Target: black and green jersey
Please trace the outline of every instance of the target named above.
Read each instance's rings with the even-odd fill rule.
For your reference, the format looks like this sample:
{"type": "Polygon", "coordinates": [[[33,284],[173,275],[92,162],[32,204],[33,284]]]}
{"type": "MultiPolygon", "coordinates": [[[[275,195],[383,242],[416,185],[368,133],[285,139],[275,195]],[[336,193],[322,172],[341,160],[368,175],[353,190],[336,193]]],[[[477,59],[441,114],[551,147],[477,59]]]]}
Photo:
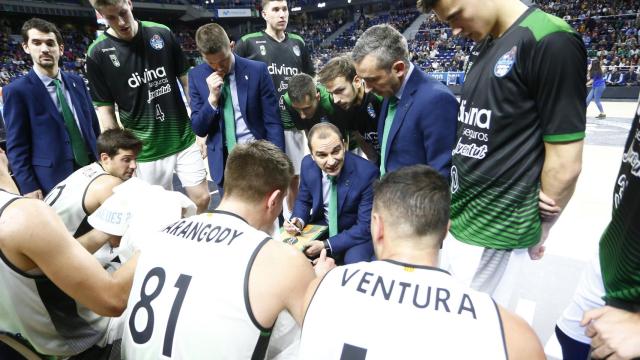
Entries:
{"type": "Polygon", "coordinates": [[[351,129],[357,131],[366,142],[370,144],[375,152],[379,155],[380,153],[380,145],[378,139],[378,118],[380,114],[383,98],[370,91],[370,92],[365,93],[362,103],[358,106],[354,107],[353,110],[348,111],[350,124],[351,129]]]}
{"type": "Polygon", "coordinates": [[[640,106],[636,113],[625,147],[620,169],[614,189],[612,218],[600,241],[600,261],[606,293],[605,301],[610,305],[629,310],[637,311],[640,304],[640,165],[640,106]]]}
{"type": "Polygon", "coordinates": [[[308,131],[316,124],[322,122],[329,122],[338,127],[346,138],[348,138],[348,134],[351,129],[348,123],[348,113],[347,113],[339,107],[334,104],[332,97],[325,87],[321,85],[317,85],[316,88],[320,95],[320,99],[314,116],[310,119],[302,119],[292,105],[288,92],[283,95],[283,102],[285,106],[285,111],[289,113],[291,120],[297,129],[308,131]]]}
{"type": "Polygon", "coordinates": [[[91,93],[95,106],[117,104],[121,124],[143,141],[143,148],[138,157],[139,161],[147,162],[163,158],[182,151],[195,142],[195,136],[191,128],[190,121],[178,84],[178,77],[187,73],[188,65],[179,43],[169,28],[160,24],[142,21],[139,25],[137,35],[130,41],[124,41],[106,33],[100,35],[88,49],[86,65],[91,93]]]}
{"type": "Polygon", "coordinates": [[[244,35],[237,43],[235,47],[236,54],[242,57],[266,63],[271,76],[279,98],[279,107],[284,129],[293,129],[294,125],[285,107],[283,96],[287,91],[289,79],[293,76],[300,73],[304,73],[314,76],[315,70],[303,38],[296,34],[290,33],[285,33],[285,37],[283,41],[279,42],[263,31],[244,35]]]}
{"type": "Polygon", "coordinates": [[[500,38],[484,40],[473,49],[462,91],[460,108],[458,116],[457,143],[452,151],[451,186],[452,194],[451,233],[459,240],[472,245],[498,249],[529,248],[540,240],[541,231],[538,204],[541,172],[544,160],[544,143],[555,143],[579,141],[584,138],[586,123],[585,87],[586,53],[582,40],[569,25],[560,19],[535,8],[529,8],[500,38]]]}

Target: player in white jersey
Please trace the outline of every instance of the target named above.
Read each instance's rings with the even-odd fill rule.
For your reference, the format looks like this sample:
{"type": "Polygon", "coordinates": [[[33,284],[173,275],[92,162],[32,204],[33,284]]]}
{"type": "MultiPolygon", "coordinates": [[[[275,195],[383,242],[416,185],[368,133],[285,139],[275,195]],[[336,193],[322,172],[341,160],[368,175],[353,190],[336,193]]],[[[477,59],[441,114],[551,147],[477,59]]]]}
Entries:
{"type": "Polygon", "coordinates": [[[487,294],[481,293],[461,284],[447,272],[436,267],[439,250],[448,230],[450,195],[446,179],[435,170],[424,165],[415,165],[389,173],[376,185],[371,227],[375,253],[379,260],[369,263],[359,263],[335,268],[322,279],[317,279],[307,295],[309,299],[303,326],[300,347],[300,359],[349,359],[353,360],[430,358],[437,359],[544,359],[544,354],[539,341],[531,328],[521,319],[498,306],[487,294]]]}
{"type": "MultiPolygon", "coordinates": [[[[280,149],[265,140],[237,145],[229,156],[224,177],[225,192],[219,207],[212,213],[186,218],[168,226],[163,231],[145,234],[154,240],[141,248],[142,256],[139,261],[129,301],[122,346],[124,359],[155,359],[167,357],[175,359],[263,359],[272,327],[279,313],[286,308],[299,323],[303,316],[304,298],[308,285],[315,277],[314,270],[303,254],[291,246],[272,240],[267,234],[281,210],[284,197],[293,173],[292,163],[280,149]]],[[[316,272],[324,273],[333,263],[325,257],[316,268],[316,272]]]]}
{"type": "MultiPolygon", "coordinates": [[[[93,346],[108,343],[105,319],[90,313],[87,309],[103,316],[119,316],[124,310],[133,278],[133,273],[137,260],[137,254],[117,271],[110,274],[72,237],[53,210],[41,201],[20,197],[7,169],[7,157],[0,149],[0,245],[0,331],[15,336],[19,335],[41,354],[66,357],[97,349],[93,346]]],[[[100,358],[94,352],[89,358],[100,358]]]]}
{"type": "Polygon", "coordinates": [[[47,204],[51,206],[61,218],[70,234],[80,242],[90,253],[94,253],[101,263],[105,264],[117,256],[113,253],[112,244],[116,245],[119,239],[92,228],[88,223],[87,219],[113,192],[113,188],[130,178],[136,168],[136,158],[142,147],[142,142],[130,131],[118,128],[106,130],[97,139],[97,152],[99,156],[99,161],[78,169],[62,182],[56,185],[44,200],[47,204]]]}

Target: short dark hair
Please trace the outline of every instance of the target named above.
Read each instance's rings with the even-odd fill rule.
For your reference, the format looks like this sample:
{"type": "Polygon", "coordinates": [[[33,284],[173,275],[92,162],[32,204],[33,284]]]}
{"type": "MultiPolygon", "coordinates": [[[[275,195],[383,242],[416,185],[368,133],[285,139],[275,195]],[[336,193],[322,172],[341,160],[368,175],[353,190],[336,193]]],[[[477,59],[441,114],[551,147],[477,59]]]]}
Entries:
{"type": "Polygon", "coordinates": [[[98,136],[96,145],[98,154],[106,153],[111,159],[117,154],[119,150],[129,150],[133,151],[137,154],[141,151],[143,143],[131,131],[124,129],[117,128],[115,129],[110,129],[106,130],[98,136]]]}
{"type": "Polygon", "coordinates": [[[62,36],[60,32],[57,28],[55,24],[39,18],[31,18],[24,23],[21,29],[21,33],[24,44],[28,43],[29,39],[28,30],[35,29],[44,33],[52,33],[55,35],[57,44],[59,45],[63,45],[63,40],[62,36]]]}
{"type": "Polygon", "coordinates": [[[344,56],[333,57],[319,72],[318,75],[318,79],[321,84],[325,85],[329,82],[339,77],[344,77],[347,81],[352,82],[356,75],[356,70],[352,60],[349,56],[342,55],[344,56]]]}
{"type": "Polygon", "coordinates": [[[424,13],[429,13],[438,2],[440,0],[417,0],[417,6],[418,10],[424,13]]]}
{"type": "Polygon", "coordinates": [[[374,211],[378,212],[383,209],[386,215],[391,217],[390,222],[408,227],[416,236],[435,235],[445,237],[447,230],[450,212],[450,192],[447,179],[431,167],[424,165],[413,165],[386,174],[374,187],[374,211]]]}
{"type": "Polygon", "coordinates": [[[316,97],[317,90],[316,85],[313,79],[310,75],[304,73],[300,73],[291,77],[288,83],[288,95],[292,103],[294,102],[296,103],[303,102],[308,95],[312,98],[316,97]]]}
{"type": "Polygon", "coordinates": [[[224,174],[224,196],[233,196],[254,203],[260,201],[268,194],[276,190],[280,190],[285,194],[292,179],[294,171],[291,161],[280,148],[265,140],[259,140],[243,144],[236,145],[228,157],[224,174]]]}
{"type": "Polygon", "coordinates": [[[340,140],[344,142],[344,137],[342,133],[337,126],[331,123],[327,122],[316,123],[309,131],[308,134],[308,140],[307,142],[310,152],[313,152],[311,143],[313,138],[317,137],[320,139],[324,139],[332,134],[336,134],[340,140]]]}
{"type": "Polygon", "coordinates": [[[406,38],[396,29],[392,26],[387,24],[380,24],[368,28],[360,37],[357,41],[351,52],[351,58],[356,64],[360,64],[365,57],[371,54],[376,60],[377,68],[389,71],[396,61],[403,61],[408,67],[409,63],[409,57],[408,44],[406,38]]]}
{"type": "Polygon", "coordinates": [[[200,52],[204,54],[214,54],[224,50],[230,49],[230,41],[228,36],[223,27],[215,23],[210,23],[202,26],[196,31],[195,38],[197,47],[200,52]]]}

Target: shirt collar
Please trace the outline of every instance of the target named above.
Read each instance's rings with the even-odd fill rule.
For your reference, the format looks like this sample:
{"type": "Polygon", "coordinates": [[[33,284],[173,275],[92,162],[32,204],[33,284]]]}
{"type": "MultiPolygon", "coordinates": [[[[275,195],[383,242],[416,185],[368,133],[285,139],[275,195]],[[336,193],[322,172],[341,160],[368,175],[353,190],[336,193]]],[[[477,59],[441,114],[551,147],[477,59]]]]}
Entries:
{"type": "Polygon", "coordinates": [[[34,72],[43,83],[46,87],[55,79],[59,79],[62,83],[61,73],[59,69],[57,76],[56,74],[56,76],[52,78],[47,75],[40,73],[36,67],[33,67],[34,72]]]}
{"type": "Polygon", "coordinates": [[[395,94],[395,97],[399,100],[400,100],[405,88],[408,81],[414,69],[414,65],[410,62],[409,63],[409,68],[405,77],[403,80],[402,86],[400,88],[395,94]]]}

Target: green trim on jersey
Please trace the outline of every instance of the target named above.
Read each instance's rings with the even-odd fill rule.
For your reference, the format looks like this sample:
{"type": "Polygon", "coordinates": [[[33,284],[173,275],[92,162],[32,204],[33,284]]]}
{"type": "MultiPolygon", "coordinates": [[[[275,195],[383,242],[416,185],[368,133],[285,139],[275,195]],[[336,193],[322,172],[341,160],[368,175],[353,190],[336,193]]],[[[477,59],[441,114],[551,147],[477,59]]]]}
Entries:
{"type": "Polygon", "coordinates": [[[575,32],[574,29],[563,20],[555,16],[546,13],[539,9],[536,9],[519,24],[519,26],[527,28],[532,32],[536,40],[539,41],[550,34],[558,32],[567,32],[571,33],[575,32]]]}
{"type": "Polygon", "coordinates": [[[170,28],[165,25],[162,24],[149,21],[142,21],[140,22],[143,27],[158,27],[163,28],[167,30],[171,31],[170,28]]]}
{"type": "Polygon", "coordinates": [[[107,37],[104,33],[99,36],[94,41],[89,47],[87,51],[87,56],[92,56],[92,51],[95,46],[101,42],[109,38],[107,37]]]}
{"type": "Polygon", "coordinates": [[[287,33],[289,37],[289,38],[297,40],[302,42],[303,45],[305,45],[305,41],[304,40],[300,35],[292,33],[287,33]]]}
{"type": "Polygon", "coordinates": [[[326,114],[330,116],[334,115],[335,112],[333,100],[330,93],[328,91],[324,86],[317,84],[316,88],[320,95],[320,100],[319,104],[326,114]]]}
{"type": "Polygon", "coordinates": [[[96,101],[92,101],[93,105],[97,107],[104,106],[114,105],[114,103],[112,102],[104,102],[96,101]]]}
{"type": "Polygon", "coordinates": [[[252,38],[260,37],[264,34],[261,31],[260,32],[256,32],[247,34],[241,37],[241,40],[244,41],[248,40],[252,38]]]}
{"type": "Polygon", "coordinates": [[[636,271],[637,258],[634,255],[638,253],[632,247],[633,241],[627,241],[629,235],[626,229],[627,225],[624,216],[620,211],[614,210],[611,221],[601,238],[599,250],[603,280],[606,291],[605,301],[620,300],[632,303],[636,303],[640,297],[640,273],[636,271]]]}
{"type": "Polygon", "coordinates": [[[510,249],[527,248],[534,245],[540,240],[541,232],[541,226],[538,208],[538,202],[539,186],[532,187],[525,184],[515,185],[485,176],[478,172],[471,172],[460,161],[454,164],[458,169],[460,174],[466,174],[459,177],[459,188],[452,194],[451,215],[452,222],[450,231],[457,240],[473,245],[497,249],[510,249]]]}
{"type": "Polygon", "coordinates": [[[543,136],[543,141],[553,143],[558,142],[568,142],[577,141],[581,140],[585,138],[585,132],[578,132],[574,133],[566,134],[561,134],[547,135],[543,136]]]}

